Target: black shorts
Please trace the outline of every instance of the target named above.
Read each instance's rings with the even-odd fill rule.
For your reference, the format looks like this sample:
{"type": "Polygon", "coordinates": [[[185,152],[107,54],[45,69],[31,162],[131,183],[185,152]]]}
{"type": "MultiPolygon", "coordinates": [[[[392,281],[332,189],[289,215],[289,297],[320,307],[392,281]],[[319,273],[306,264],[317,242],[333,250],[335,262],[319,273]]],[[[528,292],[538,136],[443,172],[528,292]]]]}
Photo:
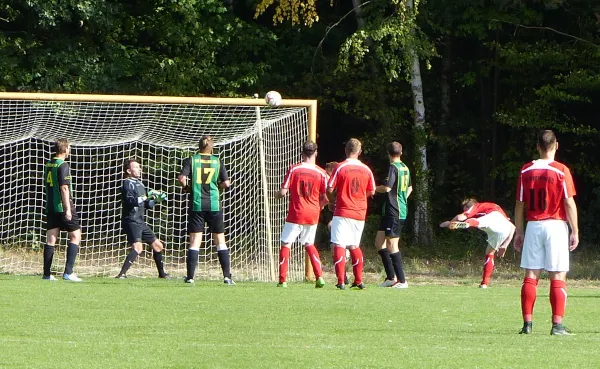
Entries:
{"type": "Polygon", "coordinates": [[[72,212],[72,217],[70,221],[65,218],[65,213],[51,213],[47,214],[46,229],[49,230],[58,228],[62,231],[73,232],[81,229],[80,222],[80,218],[76,212],[72,212]]]}
{"type": "Polygon", "coordinates": [[[157,238],[153,232],[146,223],[122,222],[122,229],[123,233],[127,235],[127,242],[131,245],[137,242],[147,243],[149,245],[155,242],[157,238]]]}
{"type": "Polygon", "coordinates": [[[399,238],[404,224],[406,219],[400,219],[396,217],[391,217],[383,216],[381,219],[378,231],[384,231],[387,238],[399,238]]]}
{"type": "Polygon", "coordinates": [[[220,211],[212,211],[190,212],[188,215],[188,233],[204,233],[205,229],[205,222],[208,226],[209,233],[224,233],[224,225],[223,214],[222,210],[220,211]]]}

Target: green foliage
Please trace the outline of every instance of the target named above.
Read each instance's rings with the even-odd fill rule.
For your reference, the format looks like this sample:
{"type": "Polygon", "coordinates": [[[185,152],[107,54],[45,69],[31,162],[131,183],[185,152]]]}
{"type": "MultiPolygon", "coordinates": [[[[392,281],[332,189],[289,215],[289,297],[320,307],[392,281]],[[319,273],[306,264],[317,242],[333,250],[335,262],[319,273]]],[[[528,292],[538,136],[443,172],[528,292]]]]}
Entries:
{"type": "Polygon", "coordinates": [[[63,2],[34,1],[30,2],[15,0],[3,5],[0,16],[6,20],[1,23],[0,44],[4,52],[0,58],[0,69],[7,71],[0,80],[0,90],[71,92],[103,92],[193,95],[213,94],[231,96],[248,94],[270,66],[264,61],[264,54],[274,46],[275,36],[260,28],[242,21],[229,13],[220,0],[157,0],[143,3],[114,1],[88,2],[69,1],[63,2]]]}
{"type": "MultiPolygon", "coordinates": [[[[389,81],[401,79],[410,80],[410,67],[413,62],[414,53],[427,62],[432,57],[436,55],[435,50],[426,36],[420,30],[416,21],[418,12],[407,8],[406,1],[393,1],[393,6],[385,6],[381,9],[371,9],[365,13],[366,26],[358,30],[349,37],[341,47],[339,59],[338,70],[347,71],[353,67],[362,63],[369,52],[373,52],[377,57],[381,68],[389,81]]],[[[414,8],[418,7],[417,1],[414,8]]]]}

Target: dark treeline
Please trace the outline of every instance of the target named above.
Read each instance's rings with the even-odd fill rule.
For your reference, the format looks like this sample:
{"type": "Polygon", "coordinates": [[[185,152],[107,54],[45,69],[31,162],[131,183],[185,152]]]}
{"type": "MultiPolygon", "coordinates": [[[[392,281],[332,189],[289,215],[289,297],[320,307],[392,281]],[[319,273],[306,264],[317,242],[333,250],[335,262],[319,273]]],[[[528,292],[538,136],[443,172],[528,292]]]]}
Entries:
{"type": "Polygon", "coordinates": [[[514,0],[433,0],[416,2],[416,12],[409,10],[413,0],[316,1],[316,14],[308,6],[298,13],[286,2],[273,4],[255,19],[258,0],[163,0],[145,1],[117,0],[80,1],[8,0],[0,4],[0,90],[8,91],[179,95],[198,96],[245,96],[277,89],[284,97],[314,98],[319,100],[319,128],[320,162],[343,159],[343,143],[352,136],[363,140],[364,158],[381,180],[386,166],[384,145],[394,139],[405,145],[403,158],[417,177],[426,178],[431,225],[458,212],[460,199],[469,196],[499,203],[512,213],[518,169],[526,161],[536,158],[535,134],[542,128],[554,129],[559,139],[558,159],[572,168],[576,185],[583,245],[591,250],[600,240],[600,163],[597,159],[600,107],[600,4],[587,0],[537,0],[526,2],[514,0]],[[418,54],[425,108],[424,129],[416,129],[410,65],[411,56],[418,54]],[[424,152],[426,148],[428,169],[425,173],[418,164],[424,152]]]}

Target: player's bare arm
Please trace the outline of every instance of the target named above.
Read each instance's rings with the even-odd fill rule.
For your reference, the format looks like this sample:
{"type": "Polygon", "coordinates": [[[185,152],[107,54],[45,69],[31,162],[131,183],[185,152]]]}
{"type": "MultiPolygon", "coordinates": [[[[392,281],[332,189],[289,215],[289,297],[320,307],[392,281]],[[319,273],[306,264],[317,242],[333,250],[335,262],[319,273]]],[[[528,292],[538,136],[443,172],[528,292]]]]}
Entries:
{"type": "Polygon", "coordinates": [[[463,214],[465,213],[461,213],[454,216],[451,220],[443,222],[439,225],[439,226],[443,228],[449,227],[452,222],[456,222],[457,221],[462,222],[466,220],[467,218],[468,217],[463,214]]]}
{"type": "Polygon", "coordinates": [[[516,251],[520,252],[523,246],[524,238],[524,216],[525,206],[524,202],[520,201],[516,201],[515,210],[515,225],[516,227],[514,241],[514,247],[516,251]]]}
{"type": "Polygon", "coordinates": [[[413,190],[412,186],[409,186],[407,189],[406,195],[408,199],[409,198],[411,193],[413,192],[413,190]]]}
{"type": "Polygon", "coordinates": [[[384,185],[378,185],[377,187],[376,185],[375,191],[378,193],[387,193],[391,191],[392,190],[391,188],[384,185]]]}
{"type": "Polygon", "coordinates": [[[329,200],[326,194],[324,192],[320,197],[320,207],[322,208],[328,204],[329,204],[329,200]]]}
{"type": "Polygon", "coordinates": [[[178,177],[178,181],[180,184],[184,192],[187,192],[189,189],[189,179],[188,177],[183,175],[179,175],[178,177]]]}
{"type": "Polygon", "coordinates": [[[571,230],[569,246],[569,250],[572,251],[576,249],[578,245],[579,241],[578,230],[578,222],[577,207],[573,197],[570,197],[566,199],[565,198],[564,202],[568,223],[569,223],[571,230]]]}
{"type": "Polygon", "coordinates": [[[289,191],[290,190],[282,188],[274,194],[276,199],[280,199],[286,196],[289,191]]]}
{"type": "Polygon", "coordinates": [[[69,186],[67,185],[61,185],[60,188],[61,198],[65,215],[66,220],[71,220],[72,216],[72,211],[70,207],[70,193],[69,186]]]}
{"type": "Polygon", "coordinates": [[[334,206],[336,198],[336,193],[335,188],[331,187],[328,187],[326,192],[326,196],[328,200],[329,204],[329,208],[332,212],[334,210],[334,206]]]}

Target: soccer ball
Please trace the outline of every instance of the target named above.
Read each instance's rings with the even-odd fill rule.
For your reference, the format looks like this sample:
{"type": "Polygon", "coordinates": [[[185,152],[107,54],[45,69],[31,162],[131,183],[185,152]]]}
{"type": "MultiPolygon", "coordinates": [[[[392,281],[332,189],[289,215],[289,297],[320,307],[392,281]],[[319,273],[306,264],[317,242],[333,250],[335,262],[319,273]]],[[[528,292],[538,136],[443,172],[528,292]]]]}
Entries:
{"type": "Polygon", "coordinates": [[[265,99],[266,103],[271,106],[279,106],[281,103],[282,98],[280,94],[278,92],[274,91],[270,91],[266,94],[265,99]]]}

